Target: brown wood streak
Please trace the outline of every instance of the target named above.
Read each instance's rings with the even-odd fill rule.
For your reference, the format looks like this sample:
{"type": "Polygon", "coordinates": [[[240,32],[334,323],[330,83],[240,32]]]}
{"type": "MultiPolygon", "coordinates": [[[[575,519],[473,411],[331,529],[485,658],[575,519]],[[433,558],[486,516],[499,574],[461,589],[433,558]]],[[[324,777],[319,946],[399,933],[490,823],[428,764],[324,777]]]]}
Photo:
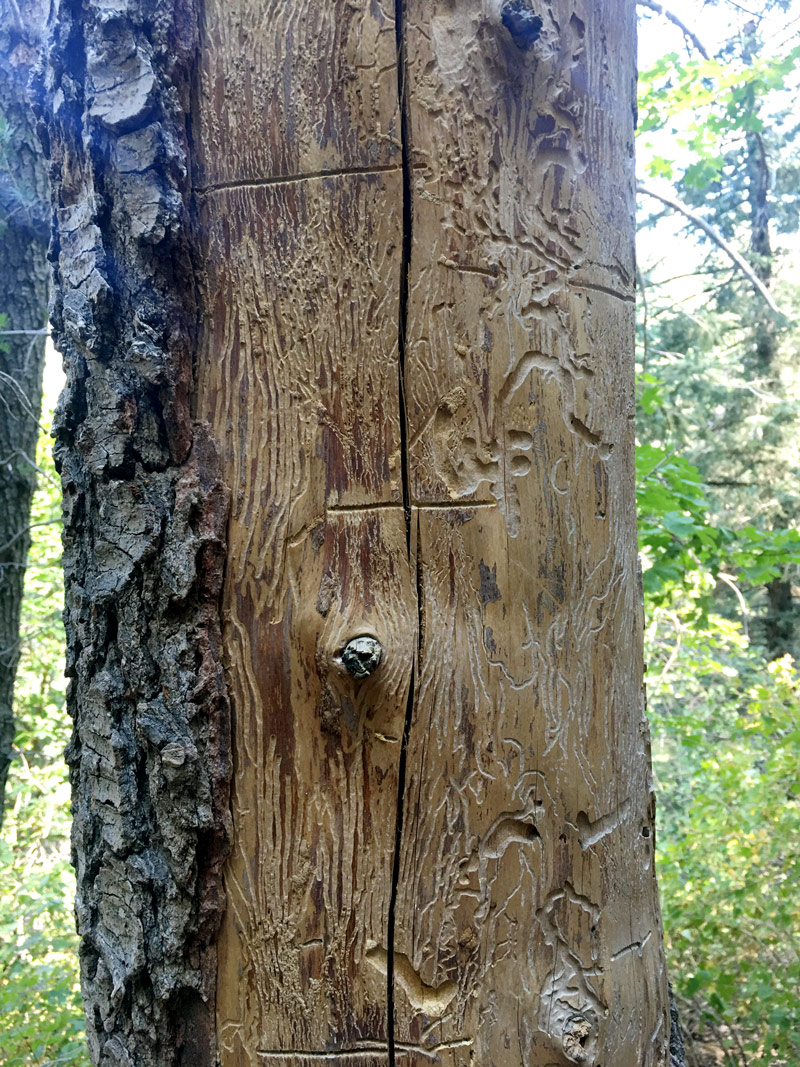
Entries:
{"type": "Polygon", "coordinates": [[[197,105],[200,121],[196,143],[202,170],[201,185],[277,177],[344,168],[366,168],[398,163],[399,135],[396,105],[396,70],[393,16],[386,13],[381,2],[364,3],[335,0],[214,0],[205,4],[204,31],[197,105]]]}
{"type": "Polygon", "coordinates": [[[425,503],[451,502],[462,510],[419,510],[422,646],[408,750],[394,951],[427,999],[395,976],[395,1040],[413,1045],[470,1039],[439,1058],[448,1064],[541,1067],[572,1063],[622,1067],[647,1067],[666,1062],[666,998],[653,867],[651,784],[641,693],[640,601],[637,586],[633,488],[632,149],[633,5],[625,0],[563,0],[535,6],[544,26],[532,51],[520,51],[501,24],[500,5],[487,0],[408,0],[406,23],[414,217],[407,329],[406,382],[412,499],[425,503]],[[478,496],[497,505],[468,514],[462,509],[478,496]]]}
{"type": "Polygon", "coordinates": [[[401,742],[416,638],[415,590],[408,562],[400,467],[397,300],[401,250],[401,188],[393,21],[376,5],[337,0],[286,2],[209,0],[196,106],[204,323],[198,366],[197,414],[212,426],[233,498],[223,602],[227,666],[234,716],[233,849],[225,874],[228,908],[219,944],[218,1043],[221,1067],[332,1062],[370,1066],[387,1063],[387,978],[366,961],[369,951],[387,942],[401,742]],[[348,638],[366,632],[380,639],[385,656],[376,677],[356,683],[335,660],[348,638]]]}

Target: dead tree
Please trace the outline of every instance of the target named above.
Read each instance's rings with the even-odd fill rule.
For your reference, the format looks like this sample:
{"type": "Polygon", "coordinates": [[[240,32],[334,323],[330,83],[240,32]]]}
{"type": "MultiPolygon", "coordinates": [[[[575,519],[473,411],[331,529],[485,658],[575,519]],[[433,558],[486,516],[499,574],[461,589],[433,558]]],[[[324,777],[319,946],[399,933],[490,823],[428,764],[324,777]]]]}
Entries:
{"type": "Polygon", "coordinates": [[[64,481],[79,921],[91,1046],[98,1064],[353,1067],[386,1065],[660,1067],[666,1063],[669,1022],[653,861],[653,805],[642,693],[641,594],[637,576],[633,468],[633,157],[634,7],[632,0],[506,0],[295,1],[207,0],[200,10],[169,0],[61,0],[41,93],[56,180],[58,307],[54,326],[70,370],[57,447],[64,481]]]}

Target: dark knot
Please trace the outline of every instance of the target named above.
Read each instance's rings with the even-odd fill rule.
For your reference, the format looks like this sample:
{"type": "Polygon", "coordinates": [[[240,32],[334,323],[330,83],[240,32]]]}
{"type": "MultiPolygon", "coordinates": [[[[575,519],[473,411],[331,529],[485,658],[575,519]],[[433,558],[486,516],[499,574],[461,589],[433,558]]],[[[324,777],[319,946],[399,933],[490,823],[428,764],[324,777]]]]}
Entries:
{"type": "Polygon", "coordinates": [[[383,655],[382,645],[374,638],[368,635],[361,635],[348,641],[341,654],[341,662],[356,681],[364,679],[373,673],[380,665],[383,655]]]}
{"type": "Polygon", "coordinates": [[[507,0],[502,6],[501,16],[503,24],[510,34],[516,46],[523,50],[529,50],[539,38],[543,24],[542,18],[534,13],[527,0],[507,0]]]}

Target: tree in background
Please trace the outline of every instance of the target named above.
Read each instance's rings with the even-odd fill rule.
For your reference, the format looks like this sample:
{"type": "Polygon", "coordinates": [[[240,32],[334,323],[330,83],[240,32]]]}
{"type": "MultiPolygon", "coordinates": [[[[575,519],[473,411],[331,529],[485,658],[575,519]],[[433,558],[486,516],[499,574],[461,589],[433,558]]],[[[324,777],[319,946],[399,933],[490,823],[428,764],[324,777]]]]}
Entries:
{"type": "Polygon", "coordinates": [[[19,648],[19,625],[26,559],[30,542],[29,513],[36,482],[36,460],[49,281],[46,253],[49,236],[49,213],[46,169],[27,92],[28,78],[35,63],[45,6],[44,2],[26,2],[24,18],[15,0],[1,0],[0,5],[0,502],[0,726],[0,824],[3,816],[4,796],[14,734],[12,703],[19,648]]]}
{"type": "Polygon", "coordinates": [[[60,531],[60,486],[53,467],[49,428],[55,396],[48,397],[36,460],[41,472],[31,514],[32,532],[20,626],[20,659],[16,678],[14,709],[16,731],[14,755],[8,780],[6,813],[0,845],[0,1066],[27,1067],[58,1063],[61,1067],[86,1067],[88,1060],[78,978],[77,940],[74,928],[75,875],[70,865],[70,826],[69,785],[63,753],[70,734],[65,702],[63,608],[60,531]]]}
{"type": "MultiPolygon", "coordinates": [[[[694,1067],[797,1063],[800,1054],[796,987],[800,979],[798,883],[800,840],[796,747],[800,726],[797,674],[789,658],[767,661],[798,645],[783,613],[798,564],[798,464],[797,290],[787,277],[798,207],[796,126],[786,100],[797,80],[796,13],[788,4],[765,4],[744,17],[737,5],[717,6],[730,20],[730,34],[712,50],[705,41],[687,40],[688,56],[670,52],[641,73],[640,126],[647,186],[688,221],[682,244],[661,239],[675,254],[652,253],[646,230],[641,243],[639,470],[640,541],[645,569],[647,679],[660,805],[658,854],[670,966],[686,1030],[688,1062],[694,1067]],[[705,242],[695,270],[690,260],[699,240],[705,242]]],[[[649,220],[657,234],[669,233],[670,221],[661,212],[649,220]]]]}
{"type": "MultiPolygon", "coordinates": [[[[706,257],[698,271],[708,279],[705,305],[690,312],[670,302],[669,287],[643,293],[642,362],[649,384],[642,425],[647,441],[678,452],[699,469],[715,525],[728,528],[727,540],[738,539],[754,559],[761,552],[762,566],[740,571],[756,618],[749,627],[770,658],[797,651],[797,606],[791,592],[797,569],[792,553],[780,561],[770,547],[774,536],[786,543],[786,531],[796,529],[800,508],[800,479],[796,443],[800,427],[796,343],[790,324],[798,305],[797,290],[779,271],[788,254],[775,241],[797,232],[800,204],[796,183],[800,153],[791,96],[783,87],[795,83],[799,50],[794,32],[781,21],[792,14],[791,5],[783,0],[763,4],[753,18],[733,18],[732,35],[720,44],[716,58],[699,56],[695,41],[687,58],[671,52],[642,74],[640,140],[649,177],[643,189],[659,191],[652,179],[669,179],[674,185],[673,201],[691,216],[686,226],[691,240],[705,239],[706,257]],[[651,403],[658,392],[665,404],[651,403]]],[[[718,590],[738,610],[729,583],[718,590]]],[[[646,290],[647,268],[641,277],[646,290]]]]}

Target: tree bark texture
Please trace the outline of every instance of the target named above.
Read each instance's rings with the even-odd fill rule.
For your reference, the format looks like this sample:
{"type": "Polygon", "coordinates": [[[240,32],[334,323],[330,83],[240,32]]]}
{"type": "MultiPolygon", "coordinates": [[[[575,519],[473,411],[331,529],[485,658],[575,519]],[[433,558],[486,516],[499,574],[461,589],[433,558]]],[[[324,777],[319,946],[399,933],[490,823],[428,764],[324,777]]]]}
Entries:
{"type": "MultiPolygon", "coordinates": [[[[770,232],[771,215],[769,198],[770,174],[764,142],[760,133],[748,133],[747,138],[748,199],[750,207],[750,247],[757,277],[768,288],[772,279],[773,256],[770,232]]],[[[768,655],[773,659],[795,651],[797,614],[791,591],[792,583],[788,577],[780,576],[766,583],[767,610],[764,621],[764,638],[768,655]]],[[[753,355],[748,361],[748,369],[758,377],[769,378],[775,374],[774,364],[778,354],[779,336],[779,325],[774,315],[759,304],[755,317],[753,355]]],[[[782,515],[787,524],[795,517],[782,515]]]]}
{"type": "Polygon", "coordinates": [[[233,496],[223,603],[224,637],[234,718],[233,847],[225,872],[228,901],[220,941],[217,1017],[223,1067],[410,1064],[641,1067],[666,1063],[669,1023],[653,865],[653,812],[641,684],[641,596],[637,582],[633,466],[633,4],[565,0],[535,7],[489,0],[271,4],[206,0],[194,123],[201,253],[197,415],[209,422],[233,496]],[[343,667],[343,649],[360,634],[379,640],[384,658],[374,674],[355,680],[343,667]]]}
{"type": "Polygon", "coordinates": [[[218,871],[228,835],[229,714],[222,673],[218,608],[228,502],[212,442],[191,415],[192,363],[197,311],[188,208],[190,186],[187,129],[191,73],[197,45],[195,10],[173,0],[59,0],[39,92],[45,146],[50,154],[55,227],[51,252],[57,287],[52,315],[54,338],[65,359],[67,381],[57,418],[56,456],[63,483],[68,700],[75,727],[68,753],[73,787],[73,854],[78,884],[76,909],[91,1060],[106,1067],[192,1067],[213,1062],[214,940],[222,901],[218,871]]]}
{"type": "Polygon", "coordinates": [[[30,505],[36,485],[35,457],[39,426],[49,283],[46,255],[49,234],[47,176],[26,86],[37,55],[38,34],[43,19],[36,3],[31,3],[24,24],[5,0],[0,3],[0,117],[4,124],[0,156],[0,313],[6,316],[3,331],[13,331],[0,336],[0,572],[0,823],[14,735],[13,692],[20,647],[19,637],[20,613],[29,544],[30,505]]]}
{"type": "MultiPolygon", "coordinates": [[[[773,253],[770,230],[771,216],[770,194],[771,176],[764,138],[759,131],[749,131],[746,136],[747,195],[750,211],[750,250],[756,275],[766,288],[770,287],[773,271],[773,253]]],[[[764,620],[764,639],[768,656],[773,659],[796,651],[797,627],[797,614],[791,591],[792,583],[788,577],[780,576],[766,583],[767,608],[764,620]]],[[[754,317],[753,352],[745,359],[745,369],[756,377],[769,379],[775,375],[775,362],[778,355],[780,326],[775,316],[758,300],[754,317]]],[[[743,56],[750,63],[759,54],[760,42],[755,23],[749,23],[745,32],[743,56]]],[[[747,98],[748,111],[757,120],[759,107],[752,91],[747,98]]],[[[788,524],[797,517],[783,514],[782,519],[788,524]]]]}
{"type": "Polygon", "coordinates": [[[641,684],[641,595],[637,580],[633,467],[633,141],[634,9],[630,0],[554,0],[533,10],[517,0],[314,0],[204,0],[196,47],[190,13],[163,3],[63,0],[47,85],[59,218],[57,330],[71,367],[59,438],[66,497],[79,908],[94,1059],[104,1063],[170,1063],[182,1031],[195,1042],[179,1060],[233,1067],[449,1065],[665,1067],[670,1023],[653,864],[653,805],[641,684]],[[232,715],[231,850],[224,867],[226,906],[213,957],[225,782],[223,661],[232,715]],[[363,670],[347,654],[358,637],[381,650],[363,670]],[[221,571],[225,492],[231,500],[221,571]]]}

